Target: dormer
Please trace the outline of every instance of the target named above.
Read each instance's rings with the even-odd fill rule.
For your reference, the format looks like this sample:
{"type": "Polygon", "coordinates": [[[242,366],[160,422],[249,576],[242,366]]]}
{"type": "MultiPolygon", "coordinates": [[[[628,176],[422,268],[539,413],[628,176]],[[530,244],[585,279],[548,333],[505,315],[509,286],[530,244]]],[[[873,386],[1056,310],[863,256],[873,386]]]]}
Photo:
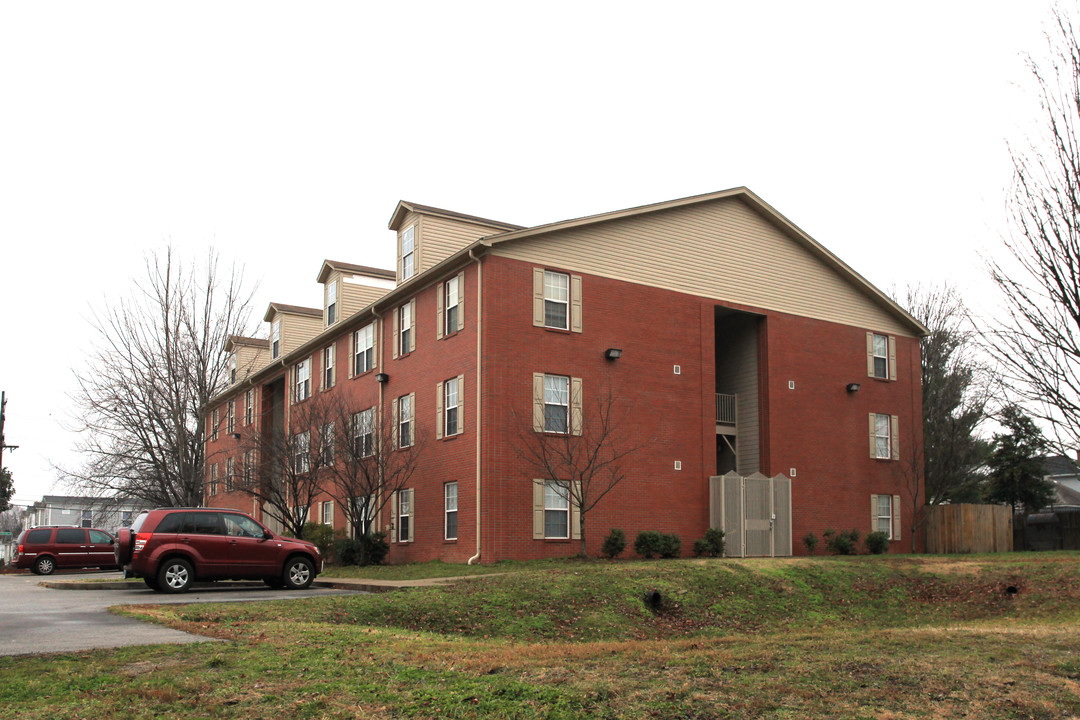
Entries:
{"type": "Polygon", "coordinates": [[[224,350],[229,356],[229,386],[233,385],[244,380],[250,375],[264,366],[269,362],[269,355],[270,341],[266,339],[237,336],[230,336],[225,345],[224,350]]]}
{"type": "Polygon", "coordinates": [[[323,327],[329,327],[371,304],[395,287],[395,271],[375,268],[336,261],[325,260],[316,281],[324,285],[323,327]]]}
{"type": "Polygon", "coordinates": [[[285,356],[321,332],[323,328],[323,311],[317,308],[308,308],[278,303],[270,303],[263,320],[270,323],[269,360],[273,361],[285,356]]]}
{"type": "Polygon", "coordinates": [[[396,281],[400,284],[425,271],[451,255],[483,237],[525,228],[518,226],[400,200],[389,223],[389,228],[397,233],[397,262],[396,281]]]}

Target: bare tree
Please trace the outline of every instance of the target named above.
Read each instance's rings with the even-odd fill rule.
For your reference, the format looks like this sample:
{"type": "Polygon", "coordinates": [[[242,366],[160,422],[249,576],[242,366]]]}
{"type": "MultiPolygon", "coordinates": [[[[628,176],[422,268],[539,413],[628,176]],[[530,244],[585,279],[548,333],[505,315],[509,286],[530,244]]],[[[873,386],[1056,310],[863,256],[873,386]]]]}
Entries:
{"type": "Polygon", "coordinates": [[[249,321],[251,293],[245,291],[242,272],[234,266],[223,274],[216,254],[210,251],[204,263],[188,265],[178,261],[170,247],[162,253],[150,253],[145,260],[145,277],[135,281],[131,296],[90,319],[99,337],[89,360],[74,370],[78,388],[72,398],[76,407],[75,428],[82,436],[76,447],[86,460],[80,468],[57,468],[61,478],[88,494],[125,497],[152,506],[196,506],[202,501],[204,476],[204,410],[211,398],[226,387],[228,359],[221,351],[230,335],[242,335],[249,321]]]}
{"type": "Polygon", "coordinates": [[[324,490],[333,497],[345,515],[352,529],[353,537],[370,536],[373,530],[373,519],[380,516],[393,494],[407,487],[415,472],[424,451],[423,435],[418,436],[414,427],[410,431],[409,447],[402,449],[397,447],[397,436],[400,430],[379,416],[378,409],[373,407],[355,411],[343,402],[337,401],[332,408],[333,424],[344,431],[335,433],[335,455],[324,490]]]}
{"type": "Polygon", "coordinates": [[[904,468],[904,475],[914,477],[917,470],[925,470],[925,503],[933,505],[945,502],[977,499],[980,479],[975,469],[984,459],[984,446],[975,433],[985,419],[992,386],[990,373],[978,356],[977,335],[964,304],[955,289],[947,286],[936,288],[914,286],[907,289],[906,308],[931,331],[920,343],[923,410],[923,444],[912,457],[915,467],[904,468]]]}
{"type": "Polygon", "coordinates": [[[1080,116],[1080,45],[1071,19],[1064,11],[1056,8],[1047,38],[1049,54],[1046,60],[1026,59],[1040,98],[1040,135],[1030,139],[1023,151],[1010,147],[1014,170],[1008,209],[1013,229],[1003,241],[1009,256],[1002,261],[988,261],[991,276],[1002,294],[1007,315],[988,329],[987,338],[1013,391],[1023,400],[1027,410],[1053,428],[1060,444],[1075,446],[1080,440],[1080,138],[1077,133],[1080,116]]]}
{"type": "Polygon", "coordinates": [[[579,390],[575,392],[573,383],[568,383],[568,403],[549,403],[551,387],[534,399],[535,415],[530,429],[521,433],[520,454],[540,478],[558,483],[553,487],[577,510],[581,557],[587,556],[586,519],[588,513],[627,476],[626,459],[641,447],[632,444],[626,430],[627,411],[619,406],[610,390],[600,393],[595,401],[584,403],[579,390]],[[557,432],[548,432],[553,423],[557,432]]]}
{"type": "Polygon", "coordinates": [[[278,522],[289,533],[298,538],[302,538],[314,499],[320,492],[321,482],[333,464],[338,430],[334,422],[334,402],[329,396],[319,393],[291,407],[289,427],[265,428],[254,434],[241,446],[243,457],[239,478],[226,478],[232,490],[242,492],[256,499],[262,507],[264,513],[278,522]]]}

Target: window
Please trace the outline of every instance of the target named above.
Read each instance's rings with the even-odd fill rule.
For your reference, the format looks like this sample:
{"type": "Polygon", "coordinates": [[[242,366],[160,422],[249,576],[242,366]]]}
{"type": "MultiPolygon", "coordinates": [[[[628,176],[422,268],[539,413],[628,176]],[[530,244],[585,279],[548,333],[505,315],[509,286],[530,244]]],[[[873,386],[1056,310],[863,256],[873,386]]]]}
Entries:
{"type": "Polygon", "coordinates": [[[411,278],[416,272],[415,262],[415,226],[411,226],[402,231],[400,238],[401,250],[401,281],[411,278]]]}
{"type": "Polygon", "coordinates": [[[876,495],[877,505],[875,530],[887,533],[892,540],[892,500],[891,496],[885,495],[876,495]]]}
{"type": "Polygon", "coordinates": [[[870,457],[876,459],[890,459],[899,460],[898,417],[879,413],[871,413],[869,417],[870,423],[870,457]]]}
{"type": "Polygon", "coordinates": [[[456,332],[459,328],[459,293],[460,277],[455,277],[446,281],[445,286],[445,324],[444,333],[449,334],[456,332]]]}
{"type": "Polygon", "coordinates": [[[209,466],[209,473],[207,485],[208,485],[208,495],[218,495],[218,471],[216,463],[209,466]]]}
{"type": "Polygon", "coordinates": [[[83,510],[81,514],[81,527],[86,528],[91,528],[93,524],[92,517],[92,510],[83,510]]]}
{"type": "Polygon", "coordinates": [[[335,383],[335,356],[336,344],[332,344],[324,349],[322,354],[323,374],[323,390],[328,389],[333,387],[335,383]]]}
{"type": "Polygon", "coordinates": [[[447,540],[456,540],[458,524],[457,522],[458,500],[458,486],[457,482],[449,482],[444,485],[445,515],[444,538],[447,540]]]}
{"type": "Polygon", "coordinates": [[[231,435],[231,434],[235,433],[235,402],[231,399],[227,404],[227,433],[231,435]]]}
{"type": "Polygon", "coordinates": [[[569,329],[569,275],[548,271],[544,271],[544,326],[561,329],[569,329]]]}
{"type": "Polygon", "coordinates": [[[367,457],[373,455],[374,423],[374,407],[353,414],[353,426],[354,452],[356,457],[367,457]]]}
{"type": "Polygon", "coordinates": [[[412,301],[400,307],[398,311],[399,315],[399,344],[398,351],[401,356],[410,352],[413,346],[412,327],[412,301]]]}
{"type": "Polygon", "coordinates": [[[332,421],[322,426],[321,436],[322,464],[325,468],[333,466],[334,462],[335,425],[332,421]]]}
{"type": "Polygon", "coordinates": [[[565,376],[544,375],[544,424],[543,428],[545,432],[560,433],[567,434],[569,427],[569,391],[570,379],[565,376]]]}
{"type": "Polygon", "coordinates": [[[334,510],[333,501],[325,501],[321,503],[320,514],[320,522],[325,525],[333,527],[334,523],[334,510]]]}
{"type": "Polygon", "coordinates": [[[326,285],[326,323],[328,327],[336,322],[337,300],[337,291],[338,283],[335,281],[326,285]]]}
{"type": "Polygon", "coordinates": [[[130,527],[133,519],[133,511],[121,511],[121,527],[130,527]]]}
{"type": "Polygon", "coordinates": [[[869,332],[866,334],[867,340],[867,368],[869,377],[887,380],[896,380],[896,337],[869,332]]]}
{"type": "Polygon", "coordinates": [[[354,332],[353,337],[354,356],[353,361],[353,376],[360,375],[373,369],[374,351],[374,322],[354,332]]]}
{"type": "Polygon", "coordinates": [[[249,450],[244,452],[243,461],[243,487],[248,488],[252,488],[254,479],[255,467],[254,450],[249,450]]]}
{"type": "Polygon", "coordinates": [[[412,525],[413,505],[413,490],[409,489],[397,492],[397,518],[398,522],[397,535],[398,542],[411,542],[414,538],[412,525]]]}
{"type": "Polygon", "coordinates": [[[311,381],[311,359],[309,358],[296,364],[294,371],[295,390],[294,397],[296,402],[300,402],[306,399],[310,396],[311,381]]]}
{"type": "Polygon", "coordinates": [[[464,376],[458,376],[437,385],[436,394],[436,420],[437,438],[453,436],[459,434],[463,431],[463,386],[464,376]]]}
{"type": "Polygon", "coordinates": [[[272,358],[275,359],[279,357],[281,346],[281,332],[280,321],[276,321],[272,323],[271,330],[271,342],[272,358]]]}
{"type": "Polygon", "coordinates": [[[86,533],[84,529],[66,528],[61,528],[57,530],[55,542],[62,544],[75,544],[86,543],[86,533]]]}
{"type": "Polygon", "coordinates": [[[234,458],[230,457],[226,461],[225,493],[228,493],[234,490],[235,467],[234,458]]]}
{"type": "Polygon", "coordinates": [[[211,440],[215,441],[218,439],[219,423],[219,411],[216,407],[211,414],[211,426],[210,430],[211,440]]]}
{"type": "Polygon", "coordinates": [[[544,486],[544,537],[555,539],[569,539],[570,511],[570,501],[568,489],[565,483],[554,481],[545,481],[544,486]]]}
{"type": "Polygon", "coordinates": [[[396,404],[397,416],[398,440],[398,447],[402,448],[409,447],[413,444],[413,394],[399,397],[396,404]]]}
{"type": "Polygon", "coordinates": [[[253,423],[254,407],[254,389],[249,389],[245,394],[245,425],[249,426],[253,423]]]}
{"type": "Polygon", "coordinates": [[[370,531],[373,518],[374,506],[374,502],[373,497],[368,496],[366,497],[354,497],[352,500],[354,511],[354,517],[357,523],[353,533],[353,538],[367,535],[370,531]]]}
{"type": "Polygon", "coordinates": [[[235,353],[230,357],[230,384],[235,384],[237,377],[237,357],[235,353]]]}
{"type": "Polygon", "coordinates": [[[310,467],[310,431],[305,431],[294,435],[294,472],[299,473],[305,473],[309,471],[310,467]]]}

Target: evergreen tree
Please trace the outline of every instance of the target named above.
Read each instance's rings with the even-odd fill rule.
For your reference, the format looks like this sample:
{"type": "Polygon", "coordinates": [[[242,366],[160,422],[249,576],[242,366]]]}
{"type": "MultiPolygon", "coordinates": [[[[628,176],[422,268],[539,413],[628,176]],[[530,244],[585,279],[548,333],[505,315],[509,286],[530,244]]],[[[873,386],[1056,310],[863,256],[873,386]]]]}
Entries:
{"type": "Polygon", "coordinates": [[[0,471],[0,512],[6,511],[11,507],[10,502],[11,498],[14,494],[14,488],[12,474],[10,470],[3,467],[0,471]]]}
{"type": "Polygon", "coordinates": [[[1029,513],[1052,503],[1055,492],[1053,483],[1045,479],[1042,473],[1043,457],[1049,445],[1036,424],[1016,406],[1011,405],[1002,410],[1001,422],[1007,432],[994,435],[988,466],[990,471],[985,496],[986,501],[1011,504],[1015,513],[1022,505],[1029,513]]]}

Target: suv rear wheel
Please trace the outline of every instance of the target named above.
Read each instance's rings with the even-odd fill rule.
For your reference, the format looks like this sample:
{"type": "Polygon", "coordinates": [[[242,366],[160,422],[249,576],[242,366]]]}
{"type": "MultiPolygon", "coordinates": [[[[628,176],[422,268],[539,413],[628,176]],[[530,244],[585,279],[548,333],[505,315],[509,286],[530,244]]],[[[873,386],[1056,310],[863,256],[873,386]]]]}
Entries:
{"type": "Polygon", "coordinates": [[[296,589],[304,589],[311,585],[314,578],[314,569],[312,564],[307,558],[301,557],[294,557],[289,559],[286,563],[282,577],[286,588],[291,590],[296,589]]]}
{"type": "Polygon", "coordinates": [[[34,568],[34,573],[41,575],[48,575],[53,573],[55,569],[55,561],[50,556],[42,556],[35,561],[34,568]]]}
{"type": "Polygon", "coordinates": [[[193,570],[191,564],[182,558],[171,558],[161,564],[158,572],[157,583],[159,589],[168,593],[177,593],[186,592],[190,587],[193,581],[193,570]]]}

